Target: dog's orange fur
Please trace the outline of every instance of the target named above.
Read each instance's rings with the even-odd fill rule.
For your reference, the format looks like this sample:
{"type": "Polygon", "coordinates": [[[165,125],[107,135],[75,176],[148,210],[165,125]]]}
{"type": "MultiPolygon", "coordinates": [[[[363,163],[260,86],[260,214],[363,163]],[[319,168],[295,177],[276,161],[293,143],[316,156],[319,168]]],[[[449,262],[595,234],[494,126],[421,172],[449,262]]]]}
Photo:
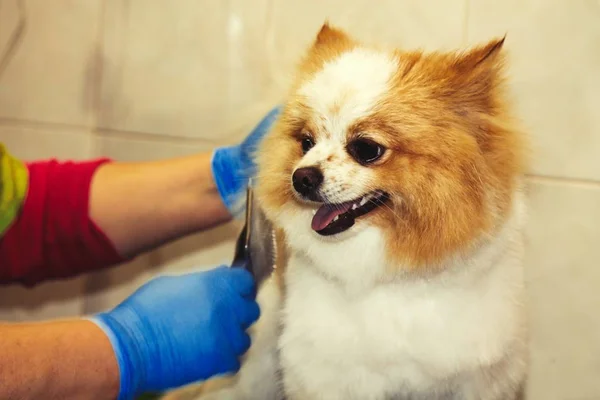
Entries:
{"type": "MultiPolygon", "coordinates": [[[[525,145],[508,110],[503,72],[504,55],[502,51],[504,39],[498,39],[463,53],[435,53],[391,51],[400,66],[394,79],[392,89],[372,114],[353,125],[347,134],[351,136],[367,130],[390,150],[371,167],[376,171],[379,188],[392,194],[392,202],[370,213],[370,220],[384,229],[390,258],[398,265],[410,269],[436,266],[440,261],[457,252],[467,251],[481,238],[495,229],[509,213],[517,177],[523,173],[525,166],[525,145]]],[[[297,76],[281,115],[259,151],[259,183],[256,194],[269,218],[274,219],[286,203],[295,201],[290,181],[294,166],[302,156],[299,140],[302,132],[315,132],[308,107],[297,94],[297,89],[326,63],[357,46],[363,46],[340,30],[325,24],[298,68],[297,76]]],[[[287,254],[283,232],[277,229],[277,281],[283,293],[287,254]]],[[[226,378],[208,382],[190,390],[190,394],[209,393],[234,383],[236,378],[226,378]]],[[[168,397],[174,399],[187,398],[185,390],[168,397]]],[[[297,207],[308,207],[298,203],[297,207]]]]}
{"type": "MultiPolygon", "coordinates": [[[[391,51],[400,64],[391,89],[371,114],[355,124],[346,135],[350,137],[366,130],[390,151],[371,167],[376,173],[378,187],[392,194],[392,203],[371,213],[370,220],[384,229],[390,258],[408,269],[435,266],[450,255],[469,250],[482,237],[494,230],[509,212],[517,178],[524,170],[523,138],[516,129],[507,107],[503,69],[503,37],[463,53],[435,53],[391,51]]],[[[302,133],[319,131],[312,127],[319,122],[310,118],[310,109],[296,93],[298,87],[326,63],[356,46],[363,46],[340,30],[325,23],[312,47],[299,65],[297,78],[282,115],[272,133],[264,140],[259,159],[260,166],[258,196],[272,216],[285,204],[294,200],[290,180],[292,169],[302,155],[298,140],[302,133]]]]}

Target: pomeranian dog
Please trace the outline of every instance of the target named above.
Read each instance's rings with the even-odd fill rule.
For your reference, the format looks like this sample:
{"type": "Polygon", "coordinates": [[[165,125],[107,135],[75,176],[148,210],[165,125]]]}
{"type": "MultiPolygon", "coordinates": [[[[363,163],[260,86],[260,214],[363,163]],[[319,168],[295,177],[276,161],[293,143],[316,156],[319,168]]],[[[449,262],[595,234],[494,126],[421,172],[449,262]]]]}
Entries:
{"type": "Polygon", "coordinates": [[[253,344],[238,375],[191,390],[193,399],[285,400],[513,400],[522,394],[527,368],[527,334],[524,303],[523,251],[525,139],[515,127],[505,88],[503,38],[462,52],[431,52],[395,50],[363,45],[340,30],[325,23],[298,69],[297,77],[280,118],[260,148],[257,195],[267,215],[279,230],[278,242],[285,244],[285,256],[279,258],[276,273],[258,292],[263,315],[253,329],[253,344]]]}

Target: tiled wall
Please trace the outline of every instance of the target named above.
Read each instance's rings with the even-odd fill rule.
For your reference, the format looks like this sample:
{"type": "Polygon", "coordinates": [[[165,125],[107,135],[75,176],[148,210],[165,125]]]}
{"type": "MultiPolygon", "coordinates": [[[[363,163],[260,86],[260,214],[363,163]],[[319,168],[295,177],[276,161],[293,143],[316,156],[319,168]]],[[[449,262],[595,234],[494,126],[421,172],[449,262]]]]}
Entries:
{"type": "MultiPolygon", "coordinates": [[[[512,54],[512,83],[521,115],[534,140],[536,155],[531,173],[531,211],[527,262],[533,327],[533,365],[528,398],[538,400],[600,400],[600,197],[600,3],[592,0],[318,0],[175,0],[0,0],[0,139],[16,154],[27,159],[50,157],[81,158],[104,155],[123,160],[145,160],[187,154],[238,140],[284,91],[293,64],[326,17],[365,40],[381,41],[404,47],[447,48],[476,43],[508,32],[506,47],[512,54]]],[[[119,269],[68,282],[45,285],[31,292],[16,287],[0,291],[0,319],[29,319],[92,312],[117,303],[137,285],[160,269],[212,265],[230,259],[235,226],[228,226],[171,244],[119,269]]]]}

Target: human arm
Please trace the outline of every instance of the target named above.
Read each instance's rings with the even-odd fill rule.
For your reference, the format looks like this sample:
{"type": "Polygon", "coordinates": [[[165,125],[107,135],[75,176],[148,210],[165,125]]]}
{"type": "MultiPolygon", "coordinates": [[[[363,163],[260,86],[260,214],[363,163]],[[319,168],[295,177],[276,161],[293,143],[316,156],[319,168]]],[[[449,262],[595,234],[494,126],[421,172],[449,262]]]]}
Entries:
{"type": "Polygon", "coordinates": [[[113,163],[102,166],[92,181],[90,204],[90,216],[114,243],[119,253],[129,257],[176,238],[226,222],[241,211],[244,198],[244,188],[249,178],[255,175],[256,171],[253,154],[257,146],[272,125],[279,113],[279,108],[272,109],[239,145],[218,148],[213,152],[163,161],[136,163],[113,163]]]}
{"type": "Polygon", "coordinates": [[[82,162],[58,162],[54,160],[27,164],[29,187],[19,214],[4,233],[0,230],[0,283],[20,282],[30,286],[48,279],[68,277],[117,264],[142,252],[189,233],[205,229],[228,220],[240,209],[238,201],[248,178],[256,172],[251,153],[277,117],[279,109],[273,109],[258,125],[240,145],[218,148],[215,152],[162,161],[133,163],[122,163],[104,159],[82,162]]]}
{"type": "Polygon", "coordinates": [[[99,168],[92,181],[90,200],[90,216],[114,244],[119,254],[130,257],[176,238],[220,224],[232,218],[221,198],[212,177],[211,166],[212,153],[204,153],[187,157],[160,161],[136,163],[107,163],[99,168]]]}
{"type": "Polygon", "coordinates": [[[30,324],[0,324],[0,377],[0,398],[25,400],[36,399],[76,399],[129,400],[146,391],[160,391],[212,377],[214,375],[234,372],[240,367],[239,359],[250,345],[250,339],[244,331],[259,317],[259,309],[254,299],[255,291],[251,275],[246,270],[221,267],[205,272],[157,278],[146,284],[113,310],[96,316],[91,319],[30,324]]]}
{"type": "Polygon", "coordinates": [[[117,398],[119,387],[119,375],[117,362],[107,336],[92,322],[83,320],[71,320],[50,322],[21,324],[0,324],[0,377],[0,398],[25,400],[34,399],[57,399],[105,400],[117,398]]]}

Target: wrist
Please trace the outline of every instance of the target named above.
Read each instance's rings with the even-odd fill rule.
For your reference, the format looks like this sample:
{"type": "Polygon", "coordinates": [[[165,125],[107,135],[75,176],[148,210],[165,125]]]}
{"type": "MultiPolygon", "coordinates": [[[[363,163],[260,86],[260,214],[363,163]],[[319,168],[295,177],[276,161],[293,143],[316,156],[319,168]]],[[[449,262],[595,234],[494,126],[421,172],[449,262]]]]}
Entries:
{"type": "Polygon", "coordinates": [[[111,163],[100,169],[94,179],[90,203],[90,214],[92,219],[102,230],[123,256],[129,258],[181,237],[227,222],[231,216],[221,199],[211,175],[211,153],[207,152],[168,160],[137,163],[111,163]]]}
{"type": "Polygon", "coordinates": [[[119,376],[119,383],[118,400],[130,400],[135,398],[143,388],[145,377],[145,364],[142,362],[139,349],[133,338],[136,337],[135,333],[107,313],[103,313],[88,319],[93,323],[105,334],[111,345],[117,363],[119,376]]]}

